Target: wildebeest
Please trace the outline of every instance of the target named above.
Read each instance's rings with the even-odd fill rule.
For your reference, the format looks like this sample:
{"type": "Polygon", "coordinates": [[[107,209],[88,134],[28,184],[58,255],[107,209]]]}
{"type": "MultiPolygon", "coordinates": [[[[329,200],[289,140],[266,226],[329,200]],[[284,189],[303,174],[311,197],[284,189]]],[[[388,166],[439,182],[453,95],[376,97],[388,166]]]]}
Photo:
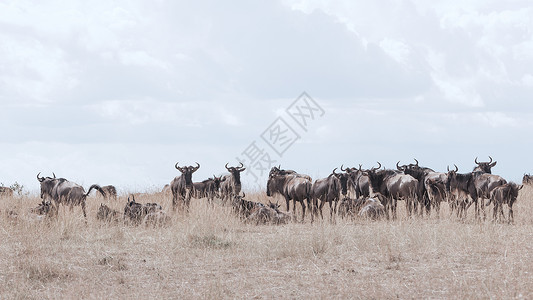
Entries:
{"type": "Polygon", "coordinates": [[[452,211],[455,207],[457,210],[457,215],[459,218],[463,218],[466,216],[466,212],[467,204],[469,204],[470,199],[477,199],[477,194],[474,182],[474,173],[466,173],[464,174],[458,173],[458,167],[454,164],[455,170],[450,170],[448,166],[447,171],[448,169],[447,178],[446,189],[451,199],[450,200],[452,211]]]}
{"type": "Polygon", "coordinates": [[[135,197],[133,195],[131,201],[129,196],[127,202],[127,203],[124,209],[124,220],[128,219],[134,224],[139,224],[143,220],[145,216],[153,212],[161,211],[162,207],[156,203],[150,203],[142,204],[135,201],[135,197]]]}
{"type": "Polygon", "coordinates": [[[358,169],[354,167],[352,168],[347,167],[344,170],[342,165],[341,167],[341,171],[345,171],[349,174],[348,189],[352,188],[355,194],[355,199],[367,199],[370,195],[370,187],[369,176],[365,175],[362,169],[362,165],[359,165],[358,169]]]}
{"type": "Polygon", "coordinates": [[[199,169],[200,165],[199,166],[198,162],[196,167],[191,166],[179,167],[178,164],[180,163],[176,163],[174,167],[182,173],[180,176],[174,178],[170,184],[173,196],[172,201],[172,207],[174,211],[178,205],[184,205],[187,212],[189,210],[191,194],[193,190],[192,174],[199,169]]]}
{"type": "Polygon", "coordinates": [[[117,200],[117,193],[116,188],[112,185],[107,185],[101,187],[104,191],[106,195],[106,198],[109,199],[117,200]]]}
{"type": "Polygon", "coordinates": [[[345,197],[340,200],[338,208],[338,212],[342,219],[343,218],[349,216],[353,218],[354,217],[356,216],[364,204],[366,200],[360,198],[354,199],[346,197],[345,197]]]}
{"type": "Polygon", "coordinates": [[[533,184],[533,176],[529,174],[524,174],[522,182],[523,185],[529,185],[533,184]]]}
{"type": "Polygon", "coordinates": [[[97,220],[98,220],[106,222],[118,222],[119,220],[119,212],[116,210],[112,209],[106,205],[102,203],[101,204],[98,209],[97,214],[97,220]]]}
{"type": "Polygon", "coordinates": [[[239,194],[241,190],[241,186],[240,173],[246,170],[241,162],[238,167],[228,167],[228,163],[226,163],[225,167],[231,174],[226,175],[221,178],[220,191],[223,204],[229,199],[239,194]]]}
{"type": "Polygon", "coordinates": [[[333,216],[337,213],[337,205],[339,200],[342,196],[346,197],[347,191],[347,183],[349,175],[346,173],[335,173],[336,167],[327,178],[318,179],[313,183],[312,188],[312,193],[313,213],[317,215],[317,209],[323,219],[322,210],[324,203],[329,203],[330,211],[330,220],[333,220],[333,216]],[[318,202],[320,199],[320,205],[318,202]]]}
{"type": "Polygon", "coordinates": [[[161,226],[165,226],[171,223],[171,219],[166,213],[161,210],[157,210],[155,211],[150,212],[144,217],[143,222],[144,225],[161,226]]]}
{"type": "Polygon", "coordinates": [[[518,185],[515,183],[511,182],[495,187],[491,192],[490,199],[486,206],[490,205],[491,201],[494,203],[493,214],[493,221],[497,220],[498,211],[503,219],[504,218],[503,209],[503,204],[507,204],[509,209],[508,212],[508,222],[511,223],[514,221],[514,216],[512,207],[514,203],[517,199],[519,191],[522,189],[523,185],[518,185]]]}
{"type": "Polygon", "coordinates": [[[379,168],[373,168],[365,172],[369,176],[373,194],[381,194],[386,202],[384,205],[386,210],[387,218],[390,209],[392,213],[392,217],[395,219],[397,215],[396,212],[397,200],[405,200],[407,210],[410,216],[412,212],[415,201],[417,201],[417,192],[419,182],[415,178],[400,171],[387,169],[385,170],[378,170],[382,165],[378,162],[379,168]]]}
{"type": "MultiPolygon", "coordinates": [[[[295,214],[296,206],[296,202],[300,202],[302,206],[302,223],[304,220],[306,207],[304,202],[307,198],[307,203],[310,208],[312,208],[312,184],[311,179],[308,175],[293,173],[287,174],[283,172],[271,172],[267,182],[267,196],[271,197],[276,194],[280,194],[285,198],[287,211],[289,211],[289,204],[290,200],[293,200],[293,215],[295,214]]],[[[314,218],[312,212],[311,214],[312,222],[314,218]]]]}
{"type": "Polygon", "coordinates": [[[63,178],[56,178],[54,173],[54,178],[48,177],[39,177],[40,173],[39,171],[37,178],[41,186],[41,199],[45,200],[49,198],[53,200],[57,209],[61,203],[69,205],[71,209],[76,205],[81,205],[84,217],[86,217],[86,199],[92,189],[97,189],[105,198],[105,193],[99,185],[95,184],[91,185],[87,193],[86,194],[83,187],[75,183],[69,181],[63,178]]]}
{"type": "Polygon", "coordinates": [[[36,207],[30,209],[30,212],[39,215],[45,215],[49,217],[54,217],[57,211],[58,210],[55,210],[50,200],[42,200],[40,204],[36,207]]]}
{"type": "Polygon", "coordinates": [[[487,217],[485,211],[483,203],[485,199],[490,199],[490,195],[493,189],[499,186],[506,184],[508,182],[500,176],[491,174],[491,168],[495,166],[497,162],[492,162],[492,157],[489,156],[491,162],[478,162],[476,157],[475,162],[478,166],[474,168],[472,173],[474,177],[474,183],[476,190],[476,196],[472,198],[475,205],[475,214],[477,218],[480,215],[479,210],[481,210],[483,214],[483,218],[487,217]],[[478,199],[481,199],[481,202],[478,209],[478,199]]]}
{"type": "Polygon", "coordinates": [[[245,198],[245,194],[243,191],[242,195],[235,195],[232,200],[231,202],[234,212],[244,218],[246,218],[254,211],[258,208],[265,206],[264,205],[263,203],[262,203],[251,201],[244,199],[245,198]]]}
{"type": "Polygon", "coordinates": [[[268,205],[264,205],[255,208],[247,218],[245,222],[255,222],[256,225],[263,224],[272,224],[276,225],[283,224],[287,224],[290,219],[290,215],[279,210],[279,204],[270,202],[268,205]]]}
{"type": "Polygon", "coordinates": [[[197,182],[193,183],[194,191],[194,197],[199,199],[200,198],[207,198],[210,204],[214,198],[219,196],[220,185],[222,181],[222,177],[218,177],[213,174],[213,178],[209,178],[201,182],[197,182]]]}
{"type": "Polygon", "coordinates": [[[385,214],[385,208],[378,199],[370,198],[368,198],[364,203],[362,208],[361,209],[358,214],[361,218],[362,217],[374,220],[382,218],[385,214]]]}

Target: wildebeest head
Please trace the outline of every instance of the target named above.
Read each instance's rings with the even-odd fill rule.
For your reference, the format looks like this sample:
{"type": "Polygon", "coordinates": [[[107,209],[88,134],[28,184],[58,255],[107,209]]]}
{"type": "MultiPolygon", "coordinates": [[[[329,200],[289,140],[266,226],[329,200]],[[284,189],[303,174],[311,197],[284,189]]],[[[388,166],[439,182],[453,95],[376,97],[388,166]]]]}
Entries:
{"type": "Polygon", "coordinates": [[[232,175],[235,179],[235,183],[237,184],[241,184],[240,177],[240,173],[246,170],[241,162],[240,165],[236,167],[228,167],[228,163],[226,163],[225,167],[232,175]]]}
{"type": "Polygon", "coordinates": [[[296,171],[292,170],[285,170],[281,169],[281,165],[280,165],[277,167],[275,166],[271,168],[270,172],[269,173],[269,177],[278,176],[276,175],[281,175],[296,174],[296,171]]]}
{"type": "Polygon", "coordinates": [[[523,185],[529,184],[533,183],[533,176],[529,174],[524,174],[522,182],[523,185]]]}
{"type": "Polygon", "coordinates": [[[55,173],[53,173],[54,178],[50,177],[39,177],[40,173],[40,171],[37,175],[37,178],[40,183],[41,188],[41,192],[40,196],[43,200],[45,196],[48,197],[53,198],[52,195],[52,191],[57,182],[55,173]]]}
{"type": "Polygon", "coordinates": [[[218,177],[214,175],[213,176],[213,180],[215,189],[217,192],[220,188],[220,186],[221,182],[225,180],[226,179],[222,177],[224,176],[220,176],[218,177]]]}
{"type": "Polygon", "coordinates": [[[498,161],[494,161],[493,163],[493,160],[491,156],[489,156],[490,161],[488,162],[478,162],[476,156],[475,162],[477,165],[473,170],[473,172],[481,172],[491,174],[491,168],[495,166],[497,162],[498,161]]]}
{"type": "MultiPolygon", "coordinates": [[[[333,169],[332,173],[335,177],[339,179],[341,186],[341,191],[342,195],[346,196],[347,192],[347,183],[350,176],[348,173],[337,173],[334,171],[338,168],[334,168],[336,169],[333,169]]],[[[342,169],[342,166],[341,167],[342,169]]]]}
{"type": "Polygon", "coordinates": [[[192,173],[193,173],[199,169],[200,165],[196,162],[197,166],[195,167],[191,166],[187,166],[181,167],[178,166],[179,162],[178,161],[175,165],[175,168],[181,172],[183,177],[185,180],[185,186],[187,189],[191,189],[193,184],[192,179],[192,173]]]}

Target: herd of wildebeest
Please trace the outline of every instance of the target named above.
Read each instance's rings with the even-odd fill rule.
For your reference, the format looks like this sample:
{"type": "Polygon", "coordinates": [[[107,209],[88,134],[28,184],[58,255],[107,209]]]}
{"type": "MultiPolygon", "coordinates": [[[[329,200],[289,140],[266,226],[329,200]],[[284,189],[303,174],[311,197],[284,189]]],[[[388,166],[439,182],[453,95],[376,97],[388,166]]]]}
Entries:
{"type": "MultiPolygon", "coordinates": [[[[486,219],[485,207],[493,203],[493,220],[513,222],[513,206],[523,185],[533,183],[533,177],[528,174],[524,175],[522,185],[507,181],[500,176],[492,174],[491,169],[498,163],[489,156],[490,162],[480,162],[474,160],[476,165],[472,172],[459,173],[457,166],[444,172],[437,172],[427,167],[420,166],[417,160],[413,163],[405,165],[396,164],[396,169],[382,169],[380,163],[375,167],[367,169],[340,166],[340,172],[335,168],[329,176],[313,181],[310,176],[291,170],[285,170],[275,166],[270,171],[266,186],[266,195],[273,198],[279,195],[285,199],[287,212],[282,212],[277,201],[266,204],[247,200],[241,190],[240,174],[246,169],[242,163],[234,167],[224,165],[229,174],[211,178],[198,182],[193,182],[191,175],[201,167],[197,162],[195,166],[180,166],[177,162],[175,167],[181,174],[164,187],[161,194],[172,198],[172,212],[189,213],[191,198],[204,199],[211,205],[215,205],[213,199],[218,198],[220,205],[228,206],[246,222],[261,224],[284,224],[296,218],[296,203],[299,202],[301,207],[301,222],[305,220],[306,210],[309,210],[311,222],[319,216],[323,219],[322,210],[325,203],[329,203],[330,213],[330,220],[334,221],[337,213],[340,217],[387,218],[397,219],[397,201],[405,201],[407,217],[429,215],[433,212],[439,216],[441,202],[448,202],[451,213],[461,220],[466,217],[468,209],[474,204],[475,219],[486,219]],[[504,217],[503,204],[508,205],[508,217],[504,217]],[[289,212],[291,199],[293,203],[292,216],[289,212]]],[[[86,198],[94,188],[106,199],[117,199],[117,193],[114,186],[91,185],[86,193],[82,186],[63,178],[49,177],[40,177],[40,173],[36,175],[40,185],[41,203],[30,211],[43,217],[56,217],[59,205],[80,206],[86,219],[86,198]]],[[[97,219],[104,221],[126,222],[134,224],[146,223],[164,225],[171,219],[158,203],[137,203],[134,195],[129,195],[123,213],[113,209],[101,203],[97,212],[97,219]]],[[[12,196],[12,189],[1,187],[0,195],[12,196]]]]}

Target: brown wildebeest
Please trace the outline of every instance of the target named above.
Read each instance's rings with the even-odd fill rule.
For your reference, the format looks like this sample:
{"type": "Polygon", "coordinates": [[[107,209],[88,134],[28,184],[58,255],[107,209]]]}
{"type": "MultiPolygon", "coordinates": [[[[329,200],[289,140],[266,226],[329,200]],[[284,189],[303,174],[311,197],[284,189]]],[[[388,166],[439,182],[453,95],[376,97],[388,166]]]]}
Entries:
{"type": "Polygon", "coordinates": [[[396,210],[398,200],[405,200],[408,214],[411,215],[415,201],[417,201],[418,181],[413,176],[405,174],[404,172],[395,170],[378,170],[382,165],[378,162],[379,167],[371,169],[365,172],[369,177],[373,192],[377,196],[381,195],[386,202],[384,205],[385,207],[387,218],[389,217],[389,209],[391,210],[393,219],[396,219],[397,215],[396,210]]]}
{"type": "Polygon", "coordinates": [[[12,189],[8,187],[0,187],[0,197],[4,197],[8,198],[13,197],[13,189],[12,189]]]}
{"type": "Polygon", "coordinates": [[[477,157],[475,158],[475,162],[477,165],[473,170],[472,172],[480,172],[484,173],[491,174],[491,168],[495,166],[497,163],[495,160],[493,163],[493,160],[491,156],[489,156],[490,161],[488,162],[479,162],[477,161],[477,157]]]}
{"type": "MultiPolygon", "coordinates": [[[[304,202],[307,198],[307,205],[312,209],[312,183],[311,179],[308,175],[293,173],[289,174],[285,174],[282,172],[272,172],[267,182],[267,196],[271,197],[276,194],[280,194],[285,198],[287,211],[289,211],[289,204],[290,200],[293,200],[293,215],[295,214],[296,206],[296,202],[300,202],[302,206],[302,223],[304,220],[306,207],[304,202]]],[[[311,213],[311,220],[314,221],[313,213],[311,213]]]]}
{"type": "Polygon", "coordinates": [[[86,199],[92,189],[97,189],[105,198],[105,193],[99,185],[95,184],[91,185],[87,193],[86,194],[83,187],[75,183],[69,181],[63,178],[56,178],[54,173],[54,178],[48,177],[39,177],[40,172],[39,171],[37,178],[41,186],[41,199],[46,200],[49,198],[53,200],[57,210],[61,204],[69,205],[72,210],[73,206],[81,205],[84,217],[86,218],[86,199]]]}
{"type": "Polygon", "coordinates": [[[385,214],[385,208],[378,199],[370,198],[365,201],[365,202],[358,214],[361,218],[362,217],[374,220],[382,218],[385,214]]]}
{"type": "Polygon", "coordinates": [[[333,221],[333,217],[337,211],[337,203],[342,196],[346,197],[347,191],[347,183],[349,175],[346,173],[335,173],[336,167],[327,178],[317,179],[313,184],[312,189],[312,193],[313,213],[317,214],[319,210],[322,220],[323,218],[322,210],[324,203],[328,202],[330,209],[330,221],[333,221]],[[320,199],[320,204],[317,203],[320,199]]]}
{"type": "Polygon", "coordinates": [[[192,195],[193,189],[192,174],[198,170],[200,166],[197,162],[197,167],[189,166],[179,167],[178,164],[180,163],[176,163],[174,167],[182,173],[180,176],[174,178],[170,185],[173,197],[172,200],[172,207],[174,211],[178,205],[184,205],[187,212],[189,211],[190,204],[190,200],[192,195]]]}
{"type": "Polygon", "coordinates": [[[106,222],[118,222],[119,220],[119,212],[116,210],[112,209],[106,205],[102,203],[98,209],[97,214],[97,220],[98,220],[106,222]]]}
{"type": "Polygon", "coordinates": [[[498,213],[500,213],[500,217],[504,220],[503,208],[503,204],[507,204],[509,209],[508,212],[508,222],[513,224],[514,220],[514,216],[512,207],[514,203],[517,199],[519,191],[523,188],[523,185],[520,186],[513,182],[511,182],[495,187],[491,192],[490,199],[486,206],[490,205],[491,201],[494,203],[493,214],[493,220],[496,221],[498,217],[498,213]]]}
{"type": "Polygon", "coordinates": [[[193,197],[198,199],[202,198],[207,198],[211,205],[214,198],[219,196],[220,185],[222,181],[222,177],[218,177],[213,174],[213,178],[209,178],[201,182],[197,182],[193,183],[194,189],[193,197]]]}
{"type": "Polygon", "coordinates": [[[146,215],[143,220],[143,224],[145,225],[160,226],[166,226],[170,224],[171,220],[169,216],[164,212],[161,210],[155,210],[157,211],[152,211],[147,214],[146,215]]]}
{"type": "Polygon", "coordinates": [[[358,168],[354,168],[356,167],[350,168],[348,167],[344,169],[341,165],[341,171],[345,171],[349,174],[348,187],[349,190],[352,189],[355,195],[355,199],[365,199],[370,197],[370,187],[369,176],[365,175],[362,169],[362,165],[360,163],[358,168]]]}
{"type": "Polygon", "coordinates": [[[242,187],[240,177],[240,173],[246,170],[241,162],[238,167],[228,167],[228,163],[226,163],[225,167],[231,174],[226,175],[221,178],[220,189],[221,197],[223,203],[226,203],[227,199],[234,197],[240,193],[242,187]]]}
{"type": "Polygon", "coordinates": [[[237,195],[233,197],[232,204],[231,202],[234,212],[244,218],[246,218],[254,211],[258,208],[266,206],[262,203],[247,200],[243,199],[245,198],[245,194],[243,191],[242,195],[237,195]]]}
{"type": "Polygon", "coordinates": [[[30,209],[30,212],[41,216],[44,215],[51,217],[55,216],[57,214],[57,210],[54,207],[50,201],[48,201],[42,200],[40,204],[36,207],[30,209]]]}

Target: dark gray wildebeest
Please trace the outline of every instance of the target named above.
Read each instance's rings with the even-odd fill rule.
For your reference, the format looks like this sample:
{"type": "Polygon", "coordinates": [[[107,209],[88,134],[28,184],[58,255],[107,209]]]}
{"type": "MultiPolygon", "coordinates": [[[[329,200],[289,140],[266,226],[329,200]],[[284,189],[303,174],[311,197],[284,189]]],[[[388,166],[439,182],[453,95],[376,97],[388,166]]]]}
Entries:
{"type": "Polygon", "coordinates": [[[395,220],[397,216],[396,209],[398,200],[405,200],[408,214],[412,214],[414,204],[417,200],[418,183],[419,183],[417,179],[400,171],[387,169],[383,170],[378,170],[382,165],[378,162],[379,168],[373,168],[365,172],[369,177],[373,192],[377,196],[381,195],[381,199],[385,201],[384,205],[386,209],[386,215],[389,219],[389,209],[392,213],[392,216],[395,220]]]}
{"type": "Polygon", "coordinates": [[[201,182],[197,182],[193,183],[194,189],[194,197],[198,199],[203,198],[207,198],[209,203],[212,204],[212,200],[216,197],[219,197],[219,193],[220,185],[222,181],[222,177],[218,177],[213,174],[213,178],[209,178],[201,182]]]}
{"type": "Polygon", "coordinates": [[[124,220],[128,220],[134,224],[139,224],[144,220],[145,216],[151,213],[161,211],[162,207],[156,203],[150,203],[142,204],[135,201],[135,197],[133,195],[131,201],[129,196],[127,202],[127,203],[124,209],[124,220]]]}
{"type": "Polygon", "coordinates": [[[322,209],[325,202],[329,203],[330,211],[330,221],[333,221],[333,217],[337,212],[337,205],[341,197],[346,198],[347,192],[347,182],[349,177],[348,173],[335,173],[336,167],[327,178],[317,179],[312,186],[312,192],[313,214],[320,212],[320,217],[323,219],[322,209]],[[320,199],[320,205],[318,202],[320,199]]]}
{"type": "Polygon", "coordinates": [[[119,217],[119,213],[118,211],[113,209],[102,203],[98,209],[97,214],[97,220],[99,220],[105,222],[118,222],[120,218],[119,217]]]}
{"type": "Polygon", "coordinates": [[[193,189],[192,174],[199,169],[200,165],[196,161],[197,167],[189,166],[179,167],[177,162],[174,167],[182,173],[180,176],[174,178],[170,184],[171,189],[172,193],[172,207],[174,211],[177,206],[184,206],[186,211],[189,212],[190,200],[192,195],[193,189]]]}
{"type": "Polygon", "coordinates": [[[467,173],[463,174],[458,172],[458,167],[454,164],[455,170],[451,170],[447,167],[448,172],[447,174],[446,191],[450,197],[449,201],[452,208],[457,209],[457,217],[464,219],[466,216],[466,212],[467,206],[472,199],[477,199],[477,194],[474,182],[474,173],[467,173]]]}
{"type": "MultiPolygon", "coordinates": [[[[304,200],[307,200],[307,204],[312,210],[312,183],[311,179],[308,175],[295,173],[287,173],[283,170],[273,171],[271,170],[267,183],[267,196],[271,197],[276,194],[280,194],[285,198],[287,211],[289,211],[289,204],[290,200],[294,200],[293,209],[293,217],[295,214],[296,206],[296,202],[300,202],[302,209],[302,222],[304,221],[306,208],[304,200]]],[[[313,213],[311,213],[311,220],[314,221],[313,213]]]]}
{"type": "Polygon", "coordinates": [[[502,220],[504,219],[503,208],[503,204],[507,204],[509,209],[508,212],[508,223],[514,223],[514,218],[512,206],[517,199],[519,191],[522,189],[523,185],[518,185],[515,183],[511,182],[499,186],[495,188],[491,191],[490,199],[486,206],[490,205],[491,201],[494,203],[493,214],[493,220],[496,221],[499,213],[502,220]]]}
{"type": "Polygon", "coordinates": [[[95,184],[91,185],[87,193],[86,194],[83,187],[73,182],[71,182],[63,178],[56,178],[55,173],[53,178],[49,177],[39,177],[40,173],[38,173],[37,178],[41,186],[41,199],[45,200],[49,199],[53,200],[57,209],[59,208],[59,204],[69,205],[71,209],[76,205],[81,205],[84,217],[86,218],[86,199],[90,192],[94,189],[98,190],[101,194],[101,195],[105,197],[105,193],[99,185],[95,184]]]}
{"type": "Polygon", "coordinates": [[[489,156],[490,161],[488,162],[479,162],[477,161],[477,157],[475,158],[475,162],[477,165],[478,166],[474,167],[473,172],[479,172],[491,174],[491,168],[495,166],[497,163],[495,160],[493,163],[493,160],[491,156],[489,156]]]}
{"type": "Polygon", "coordinates": [[[248,218],[252,212],[256,210],[258,208],[266,206],[262,203],[251,201],[244,199],[245,198],[245,194],[243,191],[242,195],[237,195],[233,197],[231,205],[235,213],[244,218],[248,218]]]}
{"type": "Polygon", "coordinates": [[[242,186],[241,185],[240,173],[246,170],[241,162],[238,167],[228,167],[228,163],[226,163],[225,167],[231,174],[225,175],[221,178],[220,188],[221,198],[223,203],[226,203],[227,200],[239,195],[242,186]]]}
{"type": "Polygon", "coordinates": [[[532,185],[533,183],[533,176],[529,174],[524,174],[522,182],[523,185],[532,185]]]}
{"type": "Polygon", "coordinates": [[[341,166],[341,171],[346,171],[349,175],[348,186],[348,190],[354,189],[353,190],[356,199],[365,199],[370,197],[370,187],[369,176],[365,175],[360,164],[358,169],[354,167],[352,168],[347,167],[346,169],[343,169],[343,166],[341,166]]]}
{"type": "Polygon", "coordinates": [[[7,197],[5,198],[12,197],[13,195],[13,190],[11,188],[7,187],[0,187],[0,197],[7,197]]]}
{"type": "MultiPolygon", "coordinates": [[[[448,200],[446,189],[447,173],[437,172],[430,168],[419,166],[419,162],[415,159],[416,164],[399,166],[399,161],[396,165],[397,169],[417,179],[419,183],[417,193],[418,202],[421,204],[420,214],[422,215],[425,207],[426,214],[429,216],[432,207],[434,207],[438,218],[440,214],[440,203],[448,200]]],[[[416,202],[415,204],[415,211],[416,209],[416,202]]]]}

